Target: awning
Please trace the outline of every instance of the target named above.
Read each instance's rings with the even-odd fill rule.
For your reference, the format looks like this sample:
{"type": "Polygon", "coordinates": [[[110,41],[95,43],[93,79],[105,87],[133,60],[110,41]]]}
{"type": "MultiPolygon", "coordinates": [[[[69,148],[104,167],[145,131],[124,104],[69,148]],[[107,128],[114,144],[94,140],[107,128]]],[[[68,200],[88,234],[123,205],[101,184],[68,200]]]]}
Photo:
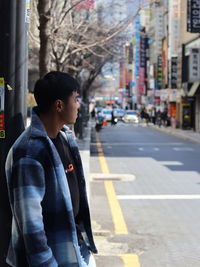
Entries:
{"type": "Polygon", "coordinates": [[[200,82],[194,82],[190,89],[189,93],[188,91],[188,96],[190,96],[191,97],[192,95],[193,97],[196,92],[200,84],[200,82]]]}

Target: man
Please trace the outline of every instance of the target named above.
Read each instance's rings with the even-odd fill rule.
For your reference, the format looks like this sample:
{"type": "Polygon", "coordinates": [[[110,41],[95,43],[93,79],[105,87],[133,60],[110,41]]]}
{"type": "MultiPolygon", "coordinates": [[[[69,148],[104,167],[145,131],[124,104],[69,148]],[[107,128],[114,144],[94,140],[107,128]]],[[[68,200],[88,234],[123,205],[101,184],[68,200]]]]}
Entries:
{"type": "Polygon", "coordinates": [[[7,263],[12,266],[17,267],[75,267],[96,266],[92,254],[97,252],[93,239],[86,190],[85,180],[78,148],[71,132],[64,124],[71,124],[75,123],[79,106],[78,99],[78,85],[77,81],[66,73],[58,72],[50,72],[35,83],[34,94],[37,103],[37,107],[33,108],[31,124],[17,140],[9,152],[6,163],[6,172],[10,202],[13,216],[12,223],[12,233],[10,245],[7,257],[7,263]]]}

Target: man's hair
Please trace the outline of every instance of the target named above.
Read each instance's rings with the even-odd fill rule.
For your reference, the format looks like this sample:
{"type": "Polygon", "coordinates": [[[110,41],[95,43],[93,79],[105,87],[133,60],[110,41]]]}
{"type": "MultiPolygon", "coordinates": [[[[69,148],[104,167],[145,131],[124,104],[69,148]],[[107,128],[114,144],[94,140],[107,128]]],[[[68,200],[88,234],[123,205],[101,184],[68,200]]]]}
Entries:
{"type": "Polygon", "coordinates": [[[44,76],[44,77],[38,80],[35,84],[34,91],[34,95],[39,111],[40,112],[44,113],[49,111],[53,103],[58,99],[67,101],[70,95],[74,92],[79,90],[79,85],[77,81],[67,73],[57,71],[53,71],[48,73],[44,76]]]}

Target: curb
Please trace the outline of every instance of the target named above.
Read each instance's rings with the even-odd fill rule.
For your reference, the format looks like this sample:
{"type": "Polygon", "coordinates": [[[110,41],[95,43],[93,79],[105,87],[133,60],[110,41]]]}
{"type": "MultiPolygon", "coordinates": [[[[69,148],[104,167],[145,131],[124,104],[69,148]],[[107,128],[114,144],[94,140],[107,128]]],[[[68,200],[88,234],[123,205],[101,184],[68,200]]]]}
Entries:
{"type": "Polygon", "coordinates": [[[188,141],[197,142],[195,143],[200,143],[200,133],[199,136],[199,140],[194,137],[195,138],[188,136],[183,135],[180,133],[176,132],[176,130],[170,129],[160,128],[156,126],[151,125],[150,127],[151,127],[156,130],[171,134],[172,135],[183,139],[188,141]]]}
{"type": "Polygon", "coordinates": [[[83,169],[85,177],[86,183],[87,193],[89,204],[90,202],[90,150],[91,136],[91,132],[92,124],[90,120],[88,123],[88,125],[85,129],[85,131],[83,139],[77,139],[77,141],[81,158],[83,166],[83,169]]]}

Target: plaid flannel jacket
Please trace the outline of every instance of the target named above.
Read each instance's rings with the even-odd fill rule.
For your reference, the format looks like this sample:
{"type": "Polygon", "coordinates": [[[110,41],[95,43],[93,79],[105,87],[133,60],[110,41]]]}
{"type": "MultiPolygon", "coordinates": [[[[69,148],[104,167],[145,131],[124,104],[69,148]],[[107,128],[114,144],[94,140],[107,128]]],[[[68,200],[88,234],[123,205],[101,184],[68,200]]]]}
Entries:
{"type": "MultiPolygon", "coordinates": [[[[35,267],[82,267],[80,251],[78,244],[70,193],[64,169],[56,149],[46,132],[44,127],[36,113],[36,107],[32,112],[32,124],[22,134],[16,141],[9,152],[6,163],[6,173],[10,203],[13,215],[12,224],[12,233],[7,258],[7,263],[12,266],[17,267],[26,267],[24,262],[28,262],[28,266],[35,267]]],[[[77,169],[77,175],[79,184],[80,196],[80,226],[91,251],[97,253],[92,234],[89,210],[86,192],[86,188],[81,159],[77,145],[70,130],[65,126],[64,128],[65,136],[69,144],[77,169]]]]}

